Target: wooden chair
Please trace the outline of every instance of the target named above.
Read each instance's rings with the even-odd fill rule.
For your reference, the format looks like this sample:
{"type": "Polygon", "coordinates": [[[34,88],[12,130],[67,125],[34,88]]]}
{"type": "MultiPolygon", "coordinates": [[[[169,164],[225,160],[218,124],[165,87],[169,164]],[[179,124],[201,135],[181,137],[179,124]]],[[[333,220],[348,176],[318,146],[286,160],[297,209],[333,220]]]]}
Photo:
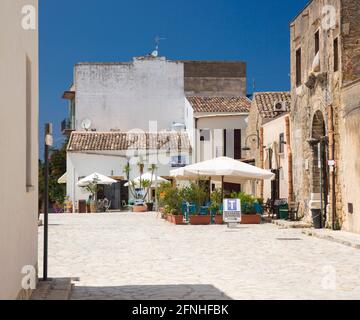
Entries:
{"type": "Polygon", "coordinates": [[[290,220],[295,221],[299,220],[298,219],[298,214],[300,205],[299,201],[298,203],[292,203],[289,209],[289,216],[290,220]]]}

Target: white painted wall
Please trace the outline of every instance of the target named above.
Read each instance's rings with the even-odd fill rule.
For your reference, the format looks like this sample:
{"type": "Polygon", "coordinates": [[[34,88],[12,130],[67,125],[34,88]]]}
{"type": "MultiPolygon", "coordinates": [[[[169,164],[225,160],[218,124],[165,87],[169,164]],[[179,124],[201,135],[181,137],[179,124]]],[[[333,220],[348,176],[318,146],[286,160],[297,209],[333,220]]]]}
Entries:
{"type": "Polygon", "coordinates": [[[227,115],[214,115],[209,117],[199,118],[197,122],[197,132],[194,144],[198,146],[195,151],[196,157],[196,162],[208,160],[224,155],[222,154],[224,146],[223,135],[224,129],[227,129],[226,136],[226,156],[230,157],[234,157],[234,130],[238,129],[242,130],[241,136],[242,144],[244,147],[247,123],[245,121],[247,114],[242,115],[236,114],[229,114],[227,115]],[[210,141],[206,142],[200,142],[200,129],[210,129],[210,141]]]}
{"type": "Polygon", "coordinates": [[[38,196],[37,188],[38,182],[38,48],[38,30],[25,30],[21,28],[21,10],[24,5],[32,5],[36,9],[35,16],[37,28],[37,0],[2,0],[0,12],[0,89],[1,95],[0,104],[0,162],[2,170],[1,174],[0,197],[0,299],[16,299],[21,289],[21,281],[24,275],[21,274],[22,267],[26,265],[37,266],[37,230],[38,196]],[[30,135],[27,134],[26,125],[26,54],[31,62],[31,120],[30,135]],[[26,188],[27,183],[26,174],[26,150],[27,136],[30,137],[31,157],[30,165],[31,169],[31,188],[26,188]]]}
{"type": "MultiPolygon", "coordinates": [[[[267,123],[263,125],[264,133],[264,146],[268,147],[275,141],[279,147],[279,135],[282,133],[286,134],[285,127],[285,119],[288,115],[284,115],[267,123]]],[[[278,156],[279,161],[280,173],[280,198],[288,199],[288,156],[287,147],[288,146],[284,145],[284,153],[278,156]]],[[[264,200],[271,198],[271,180],[264,180],[264,200]]]]}
{"type": "MultiPolygon", "coordinates": [[[[123,176],[126,180],[126,177],[123,171],[125,166],[127,163],[126,153],[122,151],[116,152],[111,152],[101,151],[101,154],[91,153],[83,153],[67,152],[67,195],[73,203],[77,203],[78,200],[86,200],[89,194],[76,185],[80,177],[84,177],[96,172],[108,176],[123,176]]],[[[169,176],[170,170],[175,169],[171,167],[169,156],[163,153],[157,156],[154,154],[147,157],[143,157],[144,165],[145,163],[144,172],[148,171],[151,163],[155,163],[158,168],[156,173],[160,176],[169,176]]],[[[136,165],[138,158],[134,158],[131,167],[130,179],[133,179],[139,176],[138,168],[136,165]]],[[[185,156],[189,159],[189,154],[185,152],[181,154],[185,156]]]]}
{"type": "Polygon", "coordinates": [[[133,63],[83,63],[75,66],[76,108],[76,130],[82,130],[81,123],[84,119],[90,119],[92,123],[92,128],[98,131],[107,131],[114,129],[128,131],[136,128],[149,131],[149,121],[157,121],[159,130],[171,128],[173,122],[184,122],[184,68],[183,63],[179,62],[168,61],[163,58],[141,60],[134,58],[133,63]]]}
{"type": "MultiPolygon", "coordinates": [[[[194,112],[192,107],[188,100],[184,97],[185,102],[184,113],[184,123],[186,127],[186,130],[189,136],[190,142],[193,150],[196,150],[197,146],[196,145],[197,134],[195,130],[195,125],[194,112]]],[[[195,162],[196,153],[194,151],[192,154],[191,163],[195,162]]]]}

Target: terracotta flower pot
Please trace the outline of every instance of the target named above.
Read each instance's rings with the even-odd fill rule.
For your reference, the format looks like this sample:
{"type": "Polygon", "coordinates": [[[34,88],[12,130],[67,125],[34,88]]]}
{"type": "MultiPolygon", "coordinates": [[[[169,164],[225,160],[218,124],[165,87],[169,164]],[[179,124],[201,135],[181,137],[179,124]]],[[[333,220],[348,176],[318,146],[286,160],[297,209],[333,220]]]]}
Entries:
{"type": "Polygon", "coordinates": [[[176,225],[181,225],[183,224],[184,216],[182,215],[172,215],[171,218],[171,222],[175,224],[176,225]]]}
{"type": "Polygon", "coordinates": [[[211,216],[209,215],[191,215],[189,218],[190,224],[193,225],[207,225],[211,224],[211,216]]]}
{"type": "Polygon", "coordinates": [[[223,216],[221,215],[216,215],[214,218],[214,220],[215,224],[222,225],[223,223],[223,216]]]}
{"type": "Polygon", "coordinates": [[[243,214],[241,217],[241,224],[260,224],[261,222],[261,215],[257,214],[243,214]]]}
{"type": "Polygon", "coordinates": [[[148,212],[147,211],[147,206],[143,205],[145,206],[133,206],[133,212],[138,213],[148,212]]]}

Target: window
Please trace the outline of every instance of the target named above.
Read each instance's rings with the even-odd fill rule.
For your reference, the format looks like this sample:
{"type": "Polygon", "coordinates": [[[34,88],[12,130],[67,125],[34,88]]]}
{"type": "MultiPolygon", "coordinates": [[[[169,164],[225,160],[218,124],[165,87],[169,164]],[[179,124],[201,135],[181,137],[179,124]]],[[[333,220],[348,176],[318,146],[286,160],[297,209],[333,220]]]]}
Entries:
{"type": "Polygon", "coordinates": [[[25,87],[26,93],[26,103],[25,109],[26,118],[25,131],[26,139],[25,137],[26,143],[26,188],[28,192],[33,188],[32,173],[32,69],[31,62],[28,56],[26,56],[26,89],[25,87]]]}
{"type": "Polygon", "coordinates": [[[285,138],[284,133],[281,133],[279,136],[279,152],[280,154],[284,153],[285,138]]]}
{"type": "Polygon", "coordinates": [[[302,70],[301,53],[301,48],[299,48],[296,52],[296,86],[300,86],[302,83],[302,70]]]}
{"type": "Polygon", "coordinates": [[[234,132],[234,159],[239,160],[240,160],[242,156],[241,149],[241,130],[239,129],[235,129],[234,132]]]}
{"type": "Polygon", "coordinates": [[[200,141],[210,141],[210,130],[200,130],[200,141]]]}
{"type": "Polygon", "coordinates": [[[228,130],[224,129],[223,134],[223,156],[227,156],[227,131],[228,130]]]}
{"type": "Polygon", "coordinates": [[[318,30],[315,34],[315,55],[319,52],[320,48],[320,35],[318,30]]]}
{"type": "Polygon", "coordinates": [[[337,38],[335,39],[334,40],[333,48],[334,52],[334,72],[337,72],[339,69],[339,47],[338,38],[337,38]]]}
{"type": "Polygon", "coordinates": [[[187,165],[187,157],[184,155],[179,155],[175,156],[172,156],[171,159],[171,167],[183,167],[187,165]]]}

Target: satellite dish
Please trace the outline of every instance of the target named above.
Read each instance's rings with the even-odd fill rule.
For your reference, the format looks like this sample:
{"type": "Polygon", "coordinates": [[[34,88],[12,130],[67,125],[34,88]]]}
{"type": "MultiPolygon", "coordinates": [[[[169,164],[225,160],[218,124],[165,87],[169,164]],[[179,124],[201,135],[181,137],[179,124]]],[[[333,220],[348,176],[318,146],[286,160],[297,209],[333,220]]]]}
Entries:
{"type": "Polygon", "coordinates": [[[157,56],[158,58],[158,52],[159,51],[155,50],[151,53],[152,56],[156,58],[157,56]]]}
{"type": "Polygon", "coordinates": [[[87,119],[85,119],[83,120],[81,125],[83,129],[87,131],[88,130],[90,129],[91,125],[91,120],[87,119]]]}

